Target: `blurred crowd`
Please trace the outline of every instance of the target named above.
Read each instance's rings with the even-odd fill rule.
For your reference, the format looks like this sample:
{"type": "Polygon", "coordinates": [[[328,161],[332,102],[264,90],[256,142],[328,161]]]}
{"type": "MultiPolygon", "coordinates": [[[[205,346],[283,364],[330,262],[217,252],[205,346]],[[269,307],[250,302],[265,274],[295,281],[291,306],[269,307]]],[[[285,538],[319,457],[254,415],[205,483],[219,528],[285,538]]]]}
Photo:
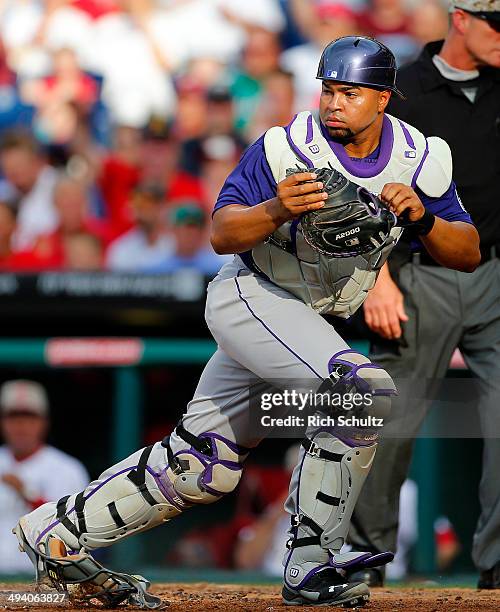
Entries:
{"type": "Polygon", "coordinates": [[[247,145],[273,125],[286,125],[297,111],[315,107],[320,94],[315,75],[322,47],[339,36],[360,33],[372,35],[390,46],[401,65],[415,59],[424,43],[444,37],[448,22],[446,0],[60,0],[0,0],[0,269],[4,271],[76,270],[85,271],[102,270],[162,273],[190,266],[214,276],[226,258],[213,253],[208,240],[209,217],[219,190],[247,145]]]}

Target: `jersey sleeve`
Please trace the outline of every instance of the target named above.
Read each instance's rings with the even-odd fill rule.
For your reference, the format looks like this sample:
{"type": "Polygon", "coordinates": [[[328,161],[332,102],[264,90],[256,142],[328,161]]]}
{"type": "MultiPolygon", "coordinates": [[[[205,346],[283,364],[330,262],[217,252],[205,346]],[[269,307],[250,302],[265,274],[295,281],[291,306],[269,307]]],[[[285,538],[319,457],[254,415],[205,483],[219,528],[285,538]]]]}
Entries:
{"type": "MultiPolygon", "coordinates": [[[[428,196],[417,187],[415,191],[428,211],[439,217],[449,222],[461,221],[466,223],[473,224],[471,217],[464,207],[458,194],[455,183],[452,181],[448,190],[441,196],[437,198],[428,196]]],[[[420,251],[423,247],[420,239],[412,239],[411,244],[412,251],[420,251]]]]}
{"type": "Polygon", "coordinates": [[[253,206],[275,197],[277,185],[265,155],[264,146],[264,135],[246,150],[235,169],[231,173],[226,180],[217,199],[213,212],[230,204],[253,206]]]}
{"type": "Polygon", "coordinates": [[[441,196],[436,198],[428,196],[417,188],[416,191],[425,207],[428,210],[435,215],[449,222],[458,221],[474,224],[469,214],[464,207],[458,194],[455,183],[452,181],[448,190],[441,196]]]}

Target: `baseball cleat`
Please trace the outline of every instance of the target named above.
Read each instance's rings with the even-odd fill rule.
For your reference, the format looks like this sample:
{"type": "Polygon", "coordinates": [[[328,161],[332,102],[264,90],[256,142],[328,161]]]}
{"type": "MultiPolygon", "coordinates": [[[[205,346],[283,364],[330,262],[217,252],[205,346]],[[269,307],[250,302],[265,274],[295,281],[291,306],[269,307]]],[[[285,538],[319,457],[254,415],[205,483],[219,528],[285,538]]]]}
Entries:
{"type": "Polygon", "coordinates": [[[115,607],[124,602],[141,608],[156,609],[164,606],[161,599],[146,592],[151,584],[141,576],[132,575],[116,572],[105,568],[83,549],[79,552],[68,551],[63,541],[52,535],[48,535],[43,541],[37,542],[32,529],[30,529],[29,515],[22,517],[12,532],[17,537],[20,551],[25,552],[33,563],[37,584],[52,587],[61,592],[66,592],[76,604],[88,603],[93,600],[99,602],[106,607],[115,607]]]}
{"type": "Polygon", "coordinates": [[[369,601],[370,595],[369,589],[366,584],[359,582],[343,582],[344,578],[334,569],[328,568],[315,574],[306,582],[302,585],[300,589],[295,589],[286,584],[283,586],[282,595],[284,605],[331,606],[335,606],[347,608],[362,607],[369,601]]]}

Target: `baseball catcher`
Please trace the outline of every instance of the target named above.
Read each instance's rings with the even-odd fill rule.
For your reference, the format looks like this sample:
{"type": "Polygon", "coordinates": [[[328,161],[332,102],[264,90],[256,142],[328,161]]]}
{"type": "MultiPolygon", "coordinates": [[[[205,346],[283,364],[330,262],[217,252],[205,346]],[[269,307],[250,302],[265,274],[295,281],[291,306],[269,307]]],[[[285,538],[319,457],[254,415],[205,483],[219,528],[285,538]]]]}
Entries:
{"type": "Polygon", "coordinates": [[[372,416],[387,416],[396,388],[387,371],[349,346],[323,314],[347,319],[361,306],[403,229],[398,221],[404,218],[414,233],[416,247],[425,248],[446,267],[472,271],[479,262],[478,234],[456,195],[449,146],[439,138],[427,138],[415,128],[384,113],[391,95],[397,95],[395,57],[382,43],[366,37],[344,37],[326,46],[317,73],[323,84],[319,110],[300,112],[287,127],[272,127],[248,149],[227,180],[214,207],[211,241],[216,252],[236,254],[208,286],[205,320],[219,346],[205,368],[182,420],[167,439],[137,451],[113,466],[81,492],[44,505],[20,519],[15,531],[21,546],[31,557],[41,579],[47,576],[62,588],[73,581],[83,582],[104,599],[117,596],[150,608],[159,603],[147,597],[145,579],[117,574],[94,565],[90,552],[169,521],[193,506],[213,503],[237,487],[246,458],[263,438],[249,426],[247,417],[258,409],[249,400],[264,387],[285,390],[294,382],[301,391],[356,392],[372,400],[356,408],[360,419],[348,427],[307,428],[285,506],[291,518],[290,536],[284,558],[283,602],[287,605],[361,606],[369,600],[369,587],[357,578],[359,573],[392,560],[391,550],[345,550],[351,517],[377,448],[377,431],[362,422],[372,416]]]}

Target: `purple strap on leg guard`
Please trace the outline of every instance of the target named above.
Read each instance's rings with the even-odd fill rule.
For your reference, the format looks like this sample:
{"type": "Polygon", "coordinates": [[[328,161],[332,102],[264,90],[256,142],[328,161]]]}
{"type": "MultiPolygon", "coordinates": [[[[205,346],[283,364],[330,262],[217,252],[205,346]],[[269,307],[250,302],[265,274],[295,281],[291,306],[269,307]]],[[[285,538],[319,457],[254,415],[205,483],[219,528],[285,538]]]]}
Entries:
{"type": "Polygon", "coordinates": [[[394,553],[388,551],[382,553],[372,554],[368,552],[365,555],[361,556],[354,560],[343,563],[336,563],[333,558],[330,561],[330,565],[335,568],[347,570],[351,573],[366,569],[382,566],[390,562],[394,559],[394,553]]]}

